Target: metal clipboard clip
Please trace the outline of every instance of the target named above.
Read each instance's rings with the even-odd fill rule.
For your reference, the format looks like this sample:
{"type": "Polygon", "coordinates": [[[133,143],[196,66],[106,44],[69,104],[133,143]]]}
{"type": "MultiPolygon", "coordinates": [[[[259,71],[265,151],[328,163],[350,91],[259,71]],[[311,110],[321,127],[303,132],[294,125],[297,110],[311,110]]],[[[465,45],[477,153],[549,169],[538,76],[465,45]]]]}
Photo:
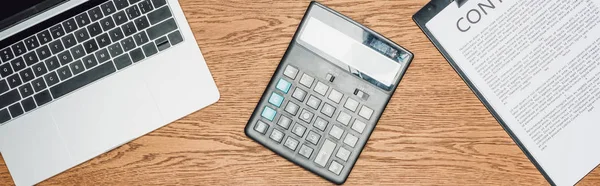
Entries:
{"type": "Polygon", "coordinates": [[[459,8],[463,6],[468,0],[455,0],[457,3],[459,8]]]}

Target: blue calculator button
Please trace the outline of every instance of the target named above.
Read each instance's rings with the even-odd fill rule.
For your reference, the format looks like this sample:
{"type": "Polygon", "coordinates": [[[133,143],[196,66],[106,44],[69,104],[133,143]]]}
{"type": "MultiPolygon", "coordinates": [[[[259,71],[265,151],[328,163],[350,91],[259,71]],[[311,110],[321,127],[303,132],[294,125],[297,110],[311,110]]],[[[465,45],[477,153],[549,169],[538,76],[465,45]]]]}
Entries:
{"type": "Polygon", "coordinates": [[[266,106],[263,111],[261,115],[263,117],[266,119],[270,120],[268,121],[273,121],[277,113],[276,110],[273,109],[267,106],[266,106]]]}
{"type": "Polygon", "coordinates": [[[285,93],[286,94],[288,93],[291,87],[291,83],[283,79],[280,79],[276,86],[276,88],[285,93]]]}
{"type": "Polygon", "coordinates": [[[274,106],[279,107],[281,106],[284,100],[284,97],[274,92],[273,92],[270,97],[269,99],[269,103],[273,104],[274,106]]]}

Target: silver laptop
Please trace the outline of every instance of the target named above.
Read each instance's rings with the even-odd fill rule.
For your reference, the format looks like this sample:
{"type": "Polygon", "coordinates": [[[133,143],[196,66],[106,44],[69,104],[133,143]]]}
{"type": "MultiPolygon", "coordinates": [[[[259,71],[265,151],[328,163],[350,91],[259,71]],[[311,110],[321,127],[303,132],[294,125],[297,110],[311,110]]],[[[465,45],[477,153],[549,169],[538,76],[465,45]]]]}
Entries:
{"type": "Polygon", "coordinates": [[[7,3],[0,7],[0,97],[0,151],[16,185],[33,185],[200,109],[216,102],[219,98],[219,93],[188,24],[177,0],[20,0],[7,3]]]}

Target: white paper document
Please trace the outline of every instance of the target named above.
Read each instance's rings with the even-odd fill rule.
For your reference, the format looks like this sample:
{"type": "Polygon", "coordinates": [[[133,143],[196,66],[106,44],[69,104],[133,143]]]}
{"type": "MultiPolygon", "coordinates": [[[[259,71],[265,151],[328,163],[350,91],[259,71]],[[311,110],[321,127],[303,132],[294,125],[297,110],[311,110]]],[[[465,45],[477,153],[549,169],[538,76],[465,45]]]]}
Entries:
{"type": "Polygon", "coordinates": [[[600,163],[600,0],[470,0],[461,7],[451,4],[428,22],[426,26],[455,62],[459,68],[522,143],[553,181],[558,185],[574,185],[600,163]]]}

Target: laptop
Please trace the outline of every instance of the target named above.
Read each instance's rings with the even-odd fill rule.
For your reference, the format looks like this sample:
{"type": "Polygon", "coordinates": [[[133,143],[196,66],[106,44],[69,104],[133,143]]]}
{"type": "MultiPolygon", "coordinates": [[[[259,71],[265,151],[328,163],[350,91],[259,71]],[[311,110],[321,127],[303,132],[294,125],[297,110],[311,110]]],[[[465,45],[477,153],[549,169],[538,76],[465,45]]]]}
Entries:
{"type": "Polygon", "coordinates": [[[19,0],[0,6],[0,99],[0,151],[16,185],[33,185],[196,111],[216,102],[219,98],[218,90],[177,0],[19,0]]]}

